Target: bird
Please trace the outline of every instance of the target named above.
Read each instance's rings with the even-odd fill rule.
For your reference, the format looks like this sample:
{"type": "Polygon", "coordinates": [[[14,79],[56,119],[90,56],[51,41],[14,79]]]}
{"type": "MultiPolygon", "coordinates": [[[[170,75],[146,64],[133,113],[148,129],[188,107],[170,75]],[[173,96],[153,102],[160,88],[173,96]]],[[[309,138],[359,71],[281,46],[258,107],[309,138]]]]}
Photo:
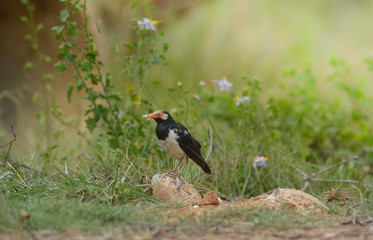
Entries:
{"type": "Polygon", "coordinates": [[[211,170],[201,153],[201,144],[195,139],[191,136],[190,132],[186,127],[179,123],[174,120],[171,115],[167,111],[163,110],[160,110],[144,115],[143,118],[153,118],[157,122],[156,133],[157,136],[161,145],[171,157],[180,160],[173,170],[168,173],[175,173],[178,166],[185,160],[185,163],[178,174],[179,176],[187,165],[189,159],[191,159],[200,166],[205,173],[211,174],[211,170]]]}

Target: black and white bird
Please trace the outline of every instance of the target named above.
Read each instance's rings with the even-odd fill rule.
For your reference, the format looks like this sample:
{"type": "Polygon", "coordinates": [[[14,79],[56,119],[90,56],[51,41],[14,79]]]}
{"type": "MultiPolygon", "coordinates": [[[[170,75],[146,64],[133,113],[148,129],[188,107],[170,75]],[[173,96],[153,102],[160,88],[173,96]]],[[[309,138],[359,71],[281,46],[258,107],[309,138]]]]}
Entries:
{"type": "Polygon", "coordinates": [[[179,174],[183,171],[187,164],[189,158],[199,165],[205,173],[211,174],[211,170],[201,153],[201,146],[199,142],[192,137],[188,129],[181,124],[174,121],[174,120],[168,112],[163,110],[159,110],[152,113],[142,116],[145,118],[153,118],[157,123],[156,134],[158,138],[160,143],[165,150],[169,154],[174,158],[179,160],[179,162],[176,166],[171,172],[174,172],[179,165],[185,160],[185,164],[180,170],[179,174]]]}

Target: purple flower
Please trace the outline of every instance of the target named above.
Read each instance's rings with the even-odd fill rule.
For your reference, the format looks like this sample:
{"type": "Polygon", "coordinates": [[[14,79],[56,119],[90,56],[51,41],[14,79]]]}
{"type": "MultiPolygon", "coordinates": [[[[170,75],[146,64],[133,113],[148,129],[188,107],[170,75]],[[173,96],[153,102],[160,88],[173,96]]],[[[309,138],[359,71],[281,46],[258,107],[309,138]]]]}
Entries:
{"type": "Polygon", "coordinates": [[[202,86],[206,86],[206,82],[204,81],[200,81],[199,85],[202,86]]]}
{"type": "Polygon", "coordinates": [[[254,168],[259,167],[267,167],[266,162],[269,159],[266,157],[261,156],[257,156],[253,159],[255,160],[253,161],[252,165],[254,168]]]}
{"type": "Polygon", "coordinates": [[[236,97],[236,102],[237,100],[236,105],[237,106],[238,106],[242,103],[245,102],[249,102],[250,101],[250,97],[249,96],[245,96],[242,98],[236,97]]]}
{"type": "Polygon", "coordinates": [[[156,142],[160,147],[160,151],[163,152],[164,150],[163,146],[162,145],[158,139],[156,142]]]}
{"type": "Polygon", "coordinates": [[[130,128],[132,125],[132,123],[128,120],[120,127],[123,129],[127,127],[130,128]]]}
{"type": "Polygon", "coordinates": [[[152,20],[147,18],[143,18],[143,19],[141,22],[140,19],[137,23],[140,28],[142,31],[143,29],[155,31],[155,26],[157,23],[157,21],[156,20],[152,20]]]}
{"type": "Polygon", "coordinates": [[[194,97],[198,102],[200,99],[201,98],[197,95],[194,95],[194,97]]]}
{"type": "Polygon", "coordinates": [[[227,80],[224,76],[222,80],[213,80],[213,83],[219,86],[220,89],[218,90],[223,91],[231,91],[232,89],[232,83],[227,80]]]}

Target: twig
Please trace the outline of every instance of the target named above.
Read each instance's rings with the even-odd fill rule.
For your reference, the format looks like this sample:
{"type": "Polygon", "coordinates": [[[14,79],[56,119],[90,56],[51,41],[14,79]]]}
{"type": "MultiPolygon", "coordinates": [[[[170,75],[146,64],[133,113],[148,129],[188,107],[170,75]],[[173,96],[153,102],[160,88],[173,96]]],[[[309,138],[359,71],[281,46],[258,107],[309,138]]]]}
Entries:
{"type": "Polygon", "coordinates": [[[303,179],[296,182],[295,184],[302,183],[300,182],[308,181],[315,177],[316,176],[317,176],[336,167],[343,164],[351,161],[356,159],[359,156],[355,155],[351,157],[338,163],[327,168],[322,170],[307,177],[303,179]]]}
{"type": "Polygon", "coordinates": [[[205,159],[206,161],[207,162],[212,152],[213,142],[212,133],[212,129],[210,125],[208,128],[208,130],[210,143],[208,152],[205,159]]]}
{"type": "Polygon", "coordinates": [[[0,147],[0,148],[4,148],[9,145],[8,151],[6,157],[4,161],[4,166],[5,164],[5,162],[6,164],[9,157],[9,154],[12,147],[13,142],[17,140],[16,136],[14,132],[13,126],[11,126],[11,129],[14,139],[9,142],[8,144],[1,146],[0,147]]]}
{"type": "Polygon", "coordinates": [[[24,185],[27,186],[27,184],[25,183],[20,175],[16,169],[8,162],[9,156],[12,146],[13,142],[15,142],[17,140],[16,135],[14,132],[14,130],[13,126],[11,126],[12,136],[13,134],[14,139],[9,142],[8,144],[1,146],[0,147],[1,148],[5,148],[3,147],[9,146],[6,157],[4,160],[4,165],[7,164],[12,168],[12,169],[18,176],[21,180],[24,185]]]}
{"type": "MultiPolygon", "coordinates": [[[[294,168],[296,171],[304,176],[304,178],[306,178],[309,176],[294,165],[292,164],[289,165],[294,168]]],[[[304,187],[300,190],[304,191],[309,185],[310,184],[309,181],[306,181],[304,187]]]]}
{"type": "Polygon", "coordinates": [[[16,169],[7,161],[6,162],[13,170],[18,176],[24,185],[27,187],[27,184],[25,183],[20,175],[16,169]]]}
{"type": "Polygon", "coordinates": [[[323,182],[334,182],[349,183],[354,183],[359,184],[360,182],[356,180],[352,180],[348,179],[347,180],[341,179],[317,179],[313,178],[311,179],[310,180],[310,181],[323,182]]]}
{"type": "Polygon", "coordinates": [[[306,178],[308,177],[308,175],[299,169],[299,168],[292,164],[289,165],[294,168],[297,172],[301,174],[306,178]]]}

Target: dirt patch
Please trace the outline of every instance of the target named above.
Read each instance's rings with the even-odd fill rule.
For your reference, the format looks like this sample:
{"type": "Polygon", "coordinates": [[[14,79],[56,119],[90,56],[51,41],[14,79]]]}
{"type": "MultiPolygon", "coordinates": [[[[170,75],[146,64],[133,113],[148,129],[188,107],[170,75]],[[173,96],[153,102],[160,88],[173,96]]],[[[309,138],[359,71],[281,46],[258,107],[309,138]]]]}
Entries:
{"type": "MultiPolygon", "coordinates": [[[[115,240],[134,239],[138,240],[153,239],[215,239],[219,240],[234,239],[263,239],[272,240],[285,239],[314,240],[318,239],[323,240],[348,240],[357,239],[362,240],[367,239],[372,239],[373,233],[373,225],[366,226],[354,225],[337,225],[326,227],[313,226],[311,227],[303,227],[295,229],[279,229],[264,227],[255,227],[249,222],[242,222],[229,227],[219,226],[200,226],[192,229],[184,230],[173,228],[154,228],[130,229],[126,227],[99,234],[83,234],[72,231],[62,233],[50,231],[41,231],[33,233],[37,240],[60,240],[64,239],[95,240],[115,240]]],[[[30,235],[26,232],[18,233],[13,233],[2,230],[0,233],[0,239],[7,240],[32,239],[30,235]]]]}

